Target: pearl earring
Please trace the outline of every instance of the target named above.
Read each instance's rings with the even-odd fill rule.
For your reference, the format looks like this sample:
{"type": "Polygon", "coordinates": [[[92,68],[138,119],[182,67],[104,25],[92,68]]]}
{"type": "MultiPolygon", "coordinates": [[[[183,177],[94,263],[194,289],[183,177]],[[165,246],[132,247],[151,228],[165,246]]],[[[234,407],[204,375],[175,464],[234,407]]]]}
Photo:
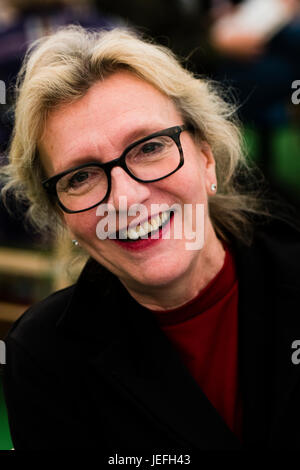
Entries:
{"type": "Polygon", "coordinates": [[[213,183],[211,185],[211,189],[212,191],[216,191],[217,187],[217,185],[213,183]]]}
{"type": "Polygon", "coordinates": [[[79,247],[79,242],[75,239],[73,239],[72,242],[73,245],[77,247],[78,245],[79,247]]]}

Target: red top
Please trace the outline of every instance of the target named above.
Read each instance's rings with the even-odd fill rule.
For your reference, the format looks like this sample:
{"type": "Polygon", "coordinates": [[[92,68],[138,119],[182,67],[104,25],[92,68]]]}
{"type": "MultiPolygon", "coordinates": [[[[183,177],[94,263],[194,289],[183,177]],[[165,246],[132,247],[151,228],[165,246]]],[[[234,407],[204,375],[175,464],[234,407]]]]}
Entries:
{"type": "Polygon", "coordinates": [[[226,251],[224,266],[198,296],[180,308],[163,311],[153,311],[162,329],[178,351],[182,360],[207,397],[233,432],[241,439],[241,427],[242,421],[240,397],[238,391],[238,379],[237,375],[238,367],[238,284],[233,257],[227,246],[224,246],[226,251]]]}

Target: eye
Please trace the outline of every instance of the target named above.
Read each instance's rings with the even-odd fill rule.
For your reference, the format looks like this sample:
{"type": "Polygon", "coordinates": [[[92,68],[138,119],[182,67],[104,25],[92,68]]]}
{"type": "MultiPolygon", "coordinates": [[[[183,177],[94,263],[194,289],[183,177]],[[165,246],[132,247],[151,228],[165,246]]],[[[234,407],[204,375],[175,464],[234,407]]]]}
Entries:
{"type": "Polygon", "coordinates": [[[102,169],[93,167],[88,168],[84,168],[81,170],[69,173],[62,178],[58,181],[57,188],[58,192],[68,192],[72,193],[89,190],[95,186],[95,185],[100,184],[104,177],[104,173],[102,169]]]}
{"type": "Polygon", "coordinates": [[[69,188],[73,188],[88,180],[90,176],[89,172],[87,171],[83,171],[76,173],[68,179],[68,186],[69,188]]]}
{"type": "Polygon", "coordinates": [[[147,163],[151,164],[161,160],[171,152],[174,148],[174,143],[170,137],[166,136],[157,136],[157,137],[150,139],[136,145],[130,150],[126,156],[126,161],[129,166],[135,163],[147,163]]]}
{"type": "Polygon", "coordinates": [[[140,150],[142,153],[147,154],[155,152],[160,151],[164,146],[162,142],[152,141],[150,142],[148,142],[143,145],[140,150]]]}

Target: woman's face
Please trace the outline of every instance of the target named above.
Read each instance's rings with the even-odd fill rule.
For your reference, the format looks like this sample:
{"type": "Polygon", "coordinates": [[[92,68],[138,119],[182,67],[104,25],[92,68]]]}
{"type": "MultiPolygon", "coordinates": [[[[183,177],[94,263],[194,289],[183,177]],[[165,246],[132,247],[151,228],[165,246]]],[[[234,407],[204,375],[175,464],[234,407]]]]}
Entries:
{"type": "MultiPolygon", "coordinates": [[[[146,243],[119,241],[111,239],[99,239],[95,230],[103,217],[96,214],[97,208],[74,214],[63,213],[64,220],[72,235],[91,256],[119,277],[124,284],[130,288],[144,289],[167,285],[178,279],[183,279],[201,267],[201,262],[208,257],[215,241],[215,235],[207,212],[207,195],[212,194],[211,184],[216,182],[214,160],[208,144],[196,144],[191,133],[184,130],[180,136],[184,157],[184,164],[178,171],[164,179],[151,183],[143,183],[135,181],[120,167],[114,167],[111,172],[111,194],[105,202],[115,208],[118,226],[118,217],[123,208],[120,202],[126,195],[128,208],[133,205],[142,204],[150,216],[152,204],[166,204],[170,207],[175,204],[182,209],[181,214],[178,210],[164,228],[159,239],[151,240],[146,243]],[[184,223],[184,204],[189,204],[194,214],[193,230],[196,230],[196,204],[204,206],[204,221],[197,221],[197,230],[204,230],[204,246],[200,249],[188,249],[183,227],[181,238],[174,238],[174,224],[180,221],[184,223]]],[[[125,71],[120,71],[91,87],[84,97],[74,103],[64,105],[50,113],[39,147],[43,164],[49,177],[83,163],[98,162],[107,162],[120,156],[124,149],[133,142],[150,134],[170,127],[184,124],[182,117],[171,100],[148,83],[125,71]]],[[[127,220],[127,226],[135,217],[131,216],[127,220]]]]}

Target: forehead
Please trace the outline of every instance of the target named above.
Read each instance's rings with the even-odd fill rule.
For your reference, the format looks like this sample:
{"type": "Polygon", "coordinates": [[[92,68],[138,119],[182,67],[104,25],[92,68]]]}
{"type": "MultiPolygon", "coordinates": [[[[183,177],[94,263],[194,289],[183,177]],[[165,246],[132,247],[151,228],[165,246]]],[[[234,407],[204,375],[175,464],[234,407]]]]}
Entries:
{"type": "Polygon", "coordinates": [[[182,120],[172,100],[147,82],[126,71],[122,71],[94,84],[82,98],[75,102],[63,105],[50,113],[46,122],[45,130],[39,146],[43,163],[48,174],[59,172],[71,167],[73,163],[80,164],[79,160],[92,157],[97,159],[100,155],[106,160],[106,155],[110,155],[109,159],[116,157],[122,150],[134,140],[161,129],[180,124],[182,120]]]}

